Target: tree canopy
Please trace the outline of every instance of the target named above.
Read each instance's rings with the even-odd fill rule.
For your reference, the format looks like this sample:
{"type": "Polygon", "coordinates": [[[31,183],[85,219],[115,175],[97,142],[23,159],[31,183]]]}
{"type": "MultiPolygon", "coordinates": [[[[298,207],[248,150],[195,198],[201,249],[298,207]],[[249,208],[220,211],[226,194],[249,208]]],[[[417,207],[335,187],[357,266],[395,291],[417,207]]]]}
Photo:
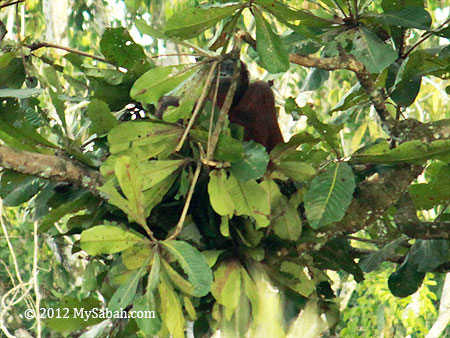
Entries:
{"type": "Polygon", "coordinates": [[[297,337],[379,335],[397,337],[428,332],[428,338],[448,334],[449,313],[444,311],[450,283],[450,108],[450,7],[442,1],[404,0],[232,1],[64,1],[69,16],[61,15],[52,1],[0,1],[0,182],[2,241],[0,280],[0,326],[6,337],[18,336],[23,329],[45,337],[168,337],[209,337],[218,332],[226,337],[297,337]],[[260,143],[243,141],[243,131],[226,119],[237,83],[232,84],[221,109],[213,106],[219,64],[228,59],[248,64],[251,79],[268,81],[274,90],[285,140],[268,153],[260,143]],[[415,293],[427,302],[416,323],[401,323],[401,315],[415,293]],[[155,114],[163,96],[179,96],[179,106],[166,109],[160,120],[155,114]],[[371,291],[383,306],[362,302],[353,280],[371,291]],[[150,318],[132,317],[146,311],[150,318]]]}

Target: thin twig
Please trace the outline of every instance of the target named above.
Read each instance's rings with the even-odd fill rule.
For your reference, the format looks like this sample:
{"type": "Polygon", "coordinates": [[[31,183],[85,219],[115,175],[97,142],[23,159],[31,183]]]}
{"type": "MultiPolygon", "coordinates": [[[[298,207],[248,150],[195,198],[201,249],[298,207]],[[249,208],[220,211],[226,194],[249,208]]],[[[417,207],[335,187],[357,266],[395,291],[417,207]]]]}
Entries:
{"type": "Polygon", "coordinates": [[[174,232],[174,233],[166,239],[170,240],[174,240],[179,235],[183,228],[186,217],[196,185],[201,171],[202,165],[200,162],[197,162],[197,166],[194,175],[184,206],[181,215],[174,232]]]}
{"type": "Polygon", "coordinates": [[[26,46],[32,51],[42,48],[53,48],[63,50],[72,53],[87,57],[98,61],[110,64],[116,66],[114,63],[103,58],[87,53],[68,47],[58,45],[46,42],[38,42],[26,46]]]}
{"type": "MultiPolygon", "coordinates": [[[[213,125],[214,115],[217,100],[217,96],[220,80],[220,75],[219,73],[216,79],[216,83],[214,88],[214,92],[212,105],[210,117],[208,132],[208,142],[207,144],[209,148],[209,146],[211,139],[213,129],[213,125]]],[[[206,159],[206,163],[210,161],[209,155],[210,155],[208,151],[205,157],[206,159]]],[[[199,149],[203,150],[203,147],[199,149]]]]}
{"type": "Polygon", "coordinates": [[[218,63],[217,61],[213,63],[207,78],[200,97],[198,101],[187,126],[175,150],[176,152],[180,151],[186,139],[189,132],[193,125],[198,114],[202,108],[207,97],[209,93],[211,84],[213,79],[213,75],[218,63]]]}
{"type": "Polygon", "coordinates": [[[34,282],[35,302],[35,308],[36,316],[35,314],[36,326],[36,330],[37,338],[41,338],[41,326],[40,307],[41,295],[40,295],[38,279],[38,257],[39,253],[38,234],[38,223],[36,220],[34,223],[34,230],[33,234],[34,240],[33,271],[32,276],[34,282]]]}
{"type": "Polygon", "coordinates": [[[1,5],[0,6],[0,10],[6,7],[18,4],[26,1],[24,0],[19,0],[15,1],[1,5]]]}
{"type": "Polygon", "coordinates": [[[450,22],[450,17],[442,23],[436,30],[428,32],[424,34],[422,39],[421,39],[412,46],[403,56],[403,58],[405,58],[415,49],[421,44],[433,35],[433,34],[442,30],[445,25],[450,22]]]}

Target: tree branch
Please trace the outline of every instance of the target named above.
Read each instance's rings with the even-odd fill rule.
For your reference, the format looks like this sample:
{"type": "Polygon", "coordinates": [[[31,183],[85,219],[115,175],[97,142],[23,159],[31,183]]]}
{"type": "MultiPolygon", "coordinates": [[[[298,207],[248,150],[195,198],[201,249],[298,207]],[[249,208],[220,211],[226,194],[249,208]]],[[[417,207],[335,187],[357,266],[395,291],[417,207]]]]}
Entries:
{"type": "Polygon", "coordinates": [[[58,45],[46,42],[37,42],[26,46],[32,51],[42,48],[53,48],[62,50],[66,51],[70,53],[76,54],[90,58],[91,58],[98,61],[110,64],[115,66],[113,63],[103,58],[87,53],[68,47],[58,45]]]}
{"type": "Polygon", "coordinates": [[[419,222],[396,223],[400,231],[408,236],[412,238],[419,239],[450,239],[450,222],[439,221],[435,222],[423,222],[417,221],[419,222]]]}
{"type": "Polygon", "coordinates": [[[4,168],[13,170],[22,173],[37,176],[58,182],[67,182],[84,188],[96,195],[100,195],[96,188],[103,184],[103,179],[100,173],[70,159],[50,155],[46,155],[32,152],[16,150],[4,145],[0,145],[0,166],[4,168]]]}

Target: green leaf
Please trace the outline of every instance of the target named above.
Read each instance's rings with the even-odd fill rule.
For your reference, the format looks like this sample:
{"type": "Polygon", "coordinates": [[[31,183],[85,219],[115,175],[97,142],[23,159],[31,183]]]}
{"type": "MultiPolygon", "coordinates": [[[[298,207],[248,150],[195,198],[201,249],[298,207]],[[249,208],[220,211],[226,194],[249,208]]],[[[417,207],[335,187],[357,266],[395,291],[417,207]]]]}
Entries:
{"type": "Polygon", "coordinates": [[[148,259],[152,257],[152,253],[151,248],[147,244],[149,243],[139,243],[123,251],[121,255],[122,262],[126,269],[131,270],[135,270],[141,267],[145,264],[149,265],[148,264],[148,259]]]}
{"type": "Polygon", "coordinates": [[[336,150],[339,149],[339,142],[337,137],[338,133],[343,127],[342,125],[337,125],[325,124],[320,121],[317,117],[316,112],[308,105],[300,108],[297,104],[293,98],[287,98],[285,106],[286,112],[290,114],[295,118],[299,118],[300,117],[295,115],[303,115],[307,116],[308,120],[308,124],[313,126],[316,131],[326,140],[330,147],[336,150]]]}
{"type": "MultiPolygon", "coordinates": [[[[219,137],[216,149],[214,154],[214,158],[219,161],[235,163],[244,160],[244,148],[242,142],[239,141],[226,134],[222,133],[219,137]]],[[[195,129],[190,131],[190,135],[206,145],[208,138],[208,132],[201,130],[195,129]]]]}
{"type": "Polygon", "coordinates": [[[194,288],[192,284],[173,268],[172,269],[171,265],[164,260],[162,260],[164,271],[165,272],[167,277],[171,280],[172,285],[174,285],[174,286],[185,294],[190,296],[194,296],[193,295],[194,288]]]}
{"type": "Polygon", "coordinates": [[[291,179],[297,182],[303,182],[308,180],[315,175],[316,171],[311,165],[303,162],[297,161],[282,161],[275,166],[276,170],[280,172],[291,179]]]}
{"type": "Polygon", "coordinates": [[[416,264],[418,272],[432,272],[439,266],[448,262],[448,258],[449,246],[448,241],[444,239],[428,240],[418,240],[414,243],[409,252],[409,262],[412,264],[416,264]]]}
{"type": "Polygon", "coordinates": [[[216,212],[220,215],[224,216],[228,215],[232,216],[235,209],[233,201],[230,194],[229,188],[227,182],[227,176],[225,170],[212,170],[210,173],[210,180],[208,184],[208,192],[210,200],[211,205],[216,212]]]}
{"type": "Polygon", "coordinates": [[[143,34],[145,34],[155,38],[165,40],[169,39],[169,37],[162,32],[159,31],[154,28],[146,23],[146,21],[142,19],[137,19],[136,21],[135,19],[135,24],[138,30],[143,34]]]}
{"type": "Polygon", "coordinates": [[[134,233],[115,226],[99,225],[82,232],[80,241],[81,247],[84,250],[90,255],[94,256],[101,254],[111,254],[123,251],[131,247],[137,243],[145,241],[145,239],[139,236],[134,233]]]}
{"type": "Polygon", "coordinates": [[[122,156],[115,162],[115,174],[119,182],[121,190],[129,202],[129,206],[133,211],[132,217],[139,223],[141,224],[145,223],[145,217],[144,212],[145,208],[143,192],[143,175],[136,161],[127,156],[122,156]]]}
{"type": "Polygon", "coordinates": [[[256,30],[257,52],[265,69],[271,73],[277,73],[286,72],[289,68],[289,55],[283,44],[283,43],[280,37],[272,31],[272,26],[265,19],[262,14],[257,8],[253,7],[251,12],[254,14],[256,26],[256,30]]]}
{"type": "Polygon", "coordinates": [[[260,186],[255,180],[249,180],[245,182],[240,181],[231,173],[228,180],[228,189],[235,207],[235,213],[237,216],[244,215],[250,216],[254,218],[258,228],[267,227],[269,223],[268,215],[270,214],[270,208],[268,195],[264,188],[260,186]]]}
{"type": "Polygon", "coordinates": [[[162,324],[161,319],[155,304],[149,300],[149,297],[139,297],[133,304],[133,311],[139,313],[141,310],[144,314],[151,310],[154,317],[149,318],[141,317],[135,317],[136,323],[140,330],[148,337],[152,337],[157,336],[157,334],[161,329],[162,324]]]}
{"type": "Polygon", "coordinates": [[[89,326],[95,325],[105,320],[104,318],[100,318],[100,312],[98,317],[94,318],[93,316],[87,317],[87,313],[90,311],[103,308],[101,302],[97,299],[93,297],[85,298],[80,300],[70,297],[63,297],[58,304],[53,305],[55,316],[52,318],[47,318],[45,322],[49,329],[56,332],[63,332],[70,333],[81,330],[89,326]],[[83,315],[78,315],[83,308],[83,315]],[[60,316],[55,315],[60,313],[60,316]]]}
{"type": "Polygon", "coordinates": [[[164,150],[160,148],[165,145],[169,152],[172,152],[181,137],[184,130],[180,127],[156,122],[143,122],[132,122],[122,123],[112,129],[108,135],[108,141],[110,145],[110,150],[113,154],[128,150],[132,147],[134,152],[139,153],[139,148],[142,147],[142,153],[149,152],[151,154],[141,159],[147,159],[157,155],[164,150]]]}
{"type": "MultiPolygon", "coordinates": [[[[114,180],[109,180],[102,186],[97,188],[100,192],[104,194],[110,204],[114,205],[119,208],[127,214],[129,218],[137,222],[142,225],[145,224],[146,213],[144,196],[140,196],[137,198],[133,197],[133,201],[130,201],[123,197],[121,193],[118,191],[114,185],[114,180]]],[[[126,189],[133,192],[132,185],[126,189]]],[[[137,194],[141,195],[142,191],[137,194]]]]}
{"type": "Polygon", "coordinates": [[[185,242],[179,241],[166,241],[160,242],[172,255],[180,265],[183,270],[187,275],[190,282],[194,288],[193,293],[192,291],[193,296],[200,297],[205,296],[210,290],[212,282],[212,273],[204,257],[197,249],[185,242]]]}
{"type": "Polygon", "coordinates": [[[360,260],[359,265],[362,271],[366,273],[373,271],[383,262],[388,258],[393,256],[395,254],[395,250],[406,241],[404,238],[400,238],[387,244],[382,248],[375,252],[371,254],[366,256],[360,260]]]}
{"type": "Polygon", "coordinates": [[[166,178],[177,170],[181,165],[185,164],[185,160],[150,160],[152,161],[144,162],[140,163],[139,168],[140,175],[142,176],[142,189],[146,190],[154,186],[166,178]]]}
{"type": "Polygon", "coordinates": [[[300,294],[305,297],[309,297],[314,291],[316,286],[314,280],[307,277],[304,271],[304,267],[289,261],[282,262],[280,267],[280,271],[285,273],[290,274],[295,281],[294,283],[290,283],[286,285],[300,294]]]}
{"type": "Polygon", "coordinates": [[[257,143],[253,141],[244,144],[244,158],[243,160],[232,165],[231,171],[238,179],[242,181],[246,181],[252,179],[257,179],[261,178],[264,174],[267,168],[269,161],[269,157],[265,149],[262,145],[257,143]]]}
{"type": "Polygon", "coordinates": [[[383,13],[369,14],[366,16],[375,18],[379,23],[389,25],[408,28],[415,28],[423,30],[427,30],[430,28],[432,21],[431,15],[423,8],[415,7],[408,7],[401,10],[395,11],[390,11],[383,13]]]}
{"type": "Polygon", "coordinates": [[[290,5],[274,0],[257,0],[255,2],[263,6],[267,10],[271,12],[276,18],[282,22],[287,21],[300,21],[302,25],[310,28],[319,27],[330,27],[333,23],[330,21],[317,16],[313,14],[307,10],[299,10],[288,6],[290,5]]]}
{"type": "Polygon", "coordinates": [[[214,273],[214,282],[211,289],[212,294],[218,303],[224,306],[226,310],[227,319],[230,320],[233,313],[238,305],[241,293],[241,271],[242,267],[236,261],[231,261],[227,263],[221,264],[214,273]]]}
{"type": "Polygon", "coordinates": [[[240,4],[236,5],[217,7],[210,6],[209,8],[186,8],[176,13],[168,19],[165,28],[164,33],[170,37],[175,37],[183,39],[189,39],[194,37],[213,26],[218,22],[233,15],[234,12],[242,7],[240,4]]]}
{"type": "Polygon", "coordinates": [[[29,201],[31,198],[41,191],[43,183],[42,179],[36,177],[18,173],[11,171],[3,171],[1,178],[1,183],[0,194],[4,206],[18,206],[25,202],[29,201]]]}
{"type": "Polygon", "coordinates": [[[168,281],[163,278],[159,286],[159,293],[161,301],[161,309],[158,309],[163,319],[163,323],[167,328],[173,338],[183,338],[185,337],[184,333],[185,321],[180,302],[179,297],[175,292],[168,281]]]}
{"type": "Polygon", "coordinates": [[[355,181],[353,173],[349,165],[344,162],[339,162],[331,165],[325,172],[314,178],[309,188],[304,197],[306,213],[307,218],[311,227],[316,229],[341,220],[344,216],[346,211],[352,200],[355,187],[355,181]]]}
{"type": "Polygon", "coordinates": [[[308,74],[305,80],[302,81],[302,86],[300,90],[303,91],[310,91],[317,90],[329,77],[329,71],[323,69],[317,68],[313,68],[308,74]]]}
{"type": "Polygon", "coordinates": [[[128,69],[132,68],[136,63],[141,62],[147,58],[142,47],[134,42],[128,31],[124,28],[120,27],[121,28],[107,28],[104,33],[100,42],[100,50],[105,57],[119,67],[124,67],[128,69]]]}
{"type": "Polygon", "coordinates": [[[302,230],[302,224],[298,209],[297,209],[301,201],[298,198],[295,194],[289,201],[286,196],[282,195],[278,201],[276,209],[272,211],[273,216],[273,220],[271,222],[274,232],[278,237],[284,240],[295,241],[300,238],[302,230]]]}
{"type": "Polygon", "coordinates": [[[417,163],[423,163],[428,160],[434,158],[438,159],[440,158],[444,159],[450,155],[450,140],[438,140],[428,143],[423,142],[419,140],[412,140],[404,143],[393,149],[388,149],[385,142],[354,154],[354,160],[360,163],[404,163],[404,162],[416,164],[417,163]]]}
{"type": "Polygon", "coordinates": [[[80,210],[88,208],[90,199],[92,203],[92,195],[86,191],[82,191],[76,198],[53,209],[46,215],[41,219],[41,223],[39,226],[39,232],[43,233],[50,229],[53,225],[63,217],[68,214],[74,213],[80,210]]]}
{"type": "Polygon", "coordinates": [[[403,262],[397,269],[397,270],[390,275],[388,282],[389,289],[394,296],[399,297],[406,297],[416,292],[422,284],[425,274],[424,272],[418,272],[416,263],[409,262],[409,254],[403,262]]]}
{"type": "Polygon", "coordinates": [[[147,267],[144,265],[139,269],[131,273],[127,282],[119,287],[113,295],[110,300],[108,304],[108,309],[112,311],[118,311],[126,308],[130,304],[131,304],[135,296],[139,281],[144,274],[147,267]]]}
{"type": "Polygon", "coordinates": [[[353,256],[350,252],[351,248],[347,240],[343,238],[334,238],[326,243],[319,251],[312,253],[314,260],[320,269],[332,269],[338,271],[342,270],[353,275],[356,281],[360,282],[364,280],[364,277],[360,267],[356,263],[353,256]]]}
{"type": "Polygon", "coordinates": [[[119,123],[111,112],[107,104],[102,101],[94,99],[90,103],[87,109],[87,114],[92,123],[90,127],[93,133],[97,134],[97,136],[102,136],[109,132],[109,131],[119,123]]]}
{"type": "Polygon", "coordinates": [[[213,267],[217,261],[219,257],[225,250],[206,250],[208,251],[203,251],[202,253],[204,256],[207,262],[209,267],[213,267]]]}
{"type": "Polygon", "coordinates": [[[146,291],[148,293],[155,291],[158,285],[160,278],[160,265],[161,259],[159,253],[155,251],[151,265],[150,273],[149,273],[146,291]]]}
{"type": "Polygon", "coordinates": [[[191,64],[185,65],[180,65],[154,68],[149,70],[136,80],[131,89],[130,96],[134,99],[141,102],[156,105],[161,96],[173,90],[182,83],[195,74],[197,70],[196,66],[191,64]]]}
{"type": "Polygon", "coordinates": [[[156,205],[160,203],[169,190],[178,176],[178,174],[176,173],[169,176],[148,190],[144,191],[145,208],[145,217],[148,217],[150,215],[151,211],[156,205]]]}
{"type": "Polygon", "coordinates": [[[423,8],[424,6],[424,1],[422,0],[394,0],[396,1],[388,0],[382,0],[381,5],[382,9],[383,8],[384,12],[394,11],[398,11],[406,8],[410,8],[414,7],[423,8]]]}
{"type": "Polygon", "coordinates": [[[370,73],[379,73],[394,62],[398,57],[397,52],[390,46],[386,44],[376,35],[364,27],[360,27],[356,32],[353,41],[354,46],[351,52],[356,58],[364,64],[370,73]]]}

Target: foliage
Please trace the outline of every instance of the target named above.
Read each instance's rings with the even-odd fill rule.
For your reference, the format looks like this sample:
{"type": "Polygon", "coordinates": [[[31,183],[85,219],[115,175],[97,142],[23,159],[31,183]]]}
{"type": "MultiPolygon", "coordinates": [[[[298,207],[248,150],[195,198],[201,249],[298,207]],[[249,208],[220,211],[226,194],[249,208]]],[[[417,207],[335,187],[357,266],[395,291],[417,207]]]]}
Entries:
{"type": "MultiPolygon", "coordinates": [[[[41,241],[48,239],[39,251],[41,307],[69,310],[70,318],[50,318],[36,326],[45,335],[77,336],[85,330],[90,336],[183,337],[190,321],[196,337],[210,336],[219,329],[226,336],[317,336],[321,334],[351,336],[369,332],[374,336],[399,329],[404,335],[426,331],[434,317],[433,276],[449,269],[449,110],[445,109],[444,94],[430,90],[430,81],[449,91],[450,55],[449,19],[440,24],[433,23],[436,7],[425,7],[423,1],[312,1],[306,6],[269,0],[182,5],[163,10],[163,1],[125,1],[129,10],[123,19],[124,27],[106,28],[101,34],[89,33],[93,49],[82,38],[92,24],[87,18],[102,15],[98,7],[76,0],[68,31],[73,49],[35,40],[40,32],[25,31],[31,36],[10,35],[0,38],[0,164],[2,168],[0,195],[6,208],[2,216],[4,236],[17,244],[7,246],[16,256],[2,255],[3,266],[21,266],[28,272],[0,273],[9,289],[37,277],[36,252],[23,253],[35,221],[41,241]],[[220,112],[209,101],[214,101],[215,69],[227,58],[243,60],[290,90],[282,102],[283,117],[294,121],[290,139],[268,153],[260,144],[243,141],[242,132],[225,119],[232,92],[220,112]],[[339,301],[331,285],[338,282],[328,270],[361,283],[348,310],[339,321],[339,301]],[[155,311],[150,319],[91,318],[74,320],[79,307],[120,312],[155,311]],[[161,66],[150,57],[174,43],[197,57],[196,62],[161,66]],[[398,322],[417,289],[423,301],[419,321],[398,322]],[[154,117],[162,96],[180,96],[179,106],[167,108],[161,119],[154,117]],[[65,262],[58,251],[66,248],[90,261],[65,262]],[[137,29],[154,40],[145,47],[132,37],[137,29]],[[69,276],[83,266],[81,286],[69,276]],[[48,51],[46,47],[68,51],[63,57],[48,51]],[[378,295],[374,302],[362,295],[362,290],[378,295]],[[20,224],[17,230],[7,233],[13,224],[20,224]],[[26,240],[15,240],[16,231],[26,240]]],[[[11,313],[11,327],[32,329],[33,321],[26,321],[11,313]]],[[[40,21],[38,0],[29,5],[30,22],[40,21]]],[[[6,292],[4,299],[7,311],[16,305],[6,292]]],[[[26,307],[40,307],[28,294],[26,307]]]]}

